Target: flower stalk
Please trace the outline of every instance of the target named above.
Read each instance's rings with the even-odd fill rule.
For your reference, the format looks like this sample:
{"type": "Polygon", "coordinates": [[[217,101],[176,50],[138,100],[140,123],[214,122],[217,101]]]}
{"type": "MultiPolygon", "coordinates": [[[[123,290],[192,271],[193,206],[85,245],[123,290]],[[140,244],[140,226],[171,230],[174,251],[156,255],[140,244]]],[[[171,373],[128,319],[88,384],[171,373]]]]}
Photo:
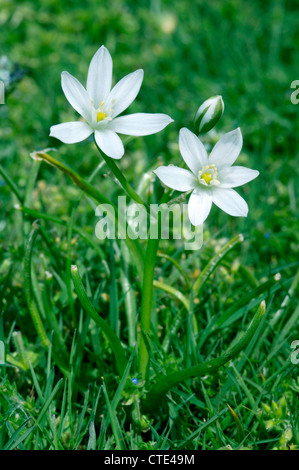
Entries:
{"type": "MultiPolygon", "coordinates": [[[[158,234],[157,238],[149,238],[148,240],[144,265],[144,273],[142,291],[142,296],[140,316],[140,328],[138,340],[138,363],[139,371],[144,379],[147,375],[149,363],[149,355],[144,337],[148,336],[150,332],[153,297],[154,277],[157,255],[160,239],[158,234]]],[[[161,200],[162,205],[169,199],[169,191],[166,190],[161,200]]],[[[159,217],[152,223],[156,224],[159,232],[159,217]]]]}
{"type": "Polygon", "coordinates": [[[106,155],[102,152],[101,151],[95,139],[94,139],[96,147],[112,173],[118,181],[124,190],[130,198],[134,200],[137,204],[139,204],[143,205],[146,209],[148,213],[150,213],[150,209],[149,207],[136,192],[128,182],[121,170],[120,170],[116,164],[113,159],[106,155]]]}

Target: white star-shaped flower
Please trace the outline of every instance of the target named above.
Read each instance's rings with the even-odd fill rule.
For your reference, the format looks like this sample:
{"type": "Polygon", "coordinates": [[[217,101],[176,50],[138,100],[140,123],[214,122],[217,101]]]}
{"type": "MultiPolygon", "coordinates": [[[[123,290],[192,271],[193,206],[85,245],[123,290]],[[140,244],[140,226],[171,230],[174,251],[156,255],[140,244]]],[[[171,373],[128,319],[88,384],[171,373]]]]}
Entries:
{"type": "Polygon", "coordinates": [[[217,142],[209,156],[208,156],[205,148],[198,137],[186,128],[180,129],[179,142],[180,152],[185,162],[191,171],[172,165],[158,167],[154,172],[167,187],[183,192],[192,191],[188,204],[188,213],[190,221],[194,226],[201,225],[208,216],[213,203],[231,216],[240,216],[247,217],[248,207],[244,199],[232,188],[240,186],[258,177],[259,171],[240,166],[232,166],[241,151],[242,145],[242,134],[239,128],[226,134],[217,142]]]}
{"type": "Polygon", "coordinates": [[[65,143],[69,144],[79,142],[87,138],[93,133],[97,144],[102,151],[111,158],[120,159],[124,153],[123,143],[117,133],[135,136],[143,136],[153,134],[160,131],[173,121],[168,115],[160,114],[139,113],[118,117],[135,99],[140,89],[144,73],[141,69],[129,74],[122,79],[111,89],[112,83],[112,70],[113,66],[112,59],[108,50],[103,45],[96,53],[91,61],[88,72],[86,88],[74,77],[66,71],[62,72],[61,81],[63,91],[70,104],[86,121],[68,122],[52,126],[50,132],[50,136],[55,137],[65,143]]]}

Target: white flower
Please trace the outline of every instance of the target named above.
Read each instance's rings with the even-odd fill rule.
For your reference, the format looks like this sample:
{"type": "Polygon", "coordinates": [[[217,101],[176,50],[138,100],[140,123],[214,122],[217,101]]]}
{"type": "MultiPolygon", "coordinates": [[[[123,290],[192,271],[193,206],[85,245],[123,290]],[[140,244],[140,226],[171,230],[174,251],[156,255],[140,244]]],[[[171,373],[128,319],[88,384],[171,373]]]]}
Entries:
{"type": "Polygon", "coordinates": [[[97,144],[104,153],[113,159],[120,159],[124,153],[123,143],[117,133],[135,136],[141,136],[153,134],[162,130],[173,120],[165,114],[155,114],[139,113],[117,117],[121,113],[134,101],[140,89],[144,73],[141,69],[129,74],[122,79],[111,89],[112,81],[112,59],[108,50],[103,45],[96,53],[91,61],[88,72],[86,89],[78,80],[66,71],[62,72],[61,81],[63,92],[71,105],[86,121],[69,122],[52,126],[50,132],[50,136],[55,137],[67,144],[79,142],[87,138],[93,133],[97,144]]]}
{"type": "Polygon", "coordinates": [[[224,135],[216,144],[208,157],[206,149],[197,136],[184,127],[180,132],[179,139],[180,151],[185,162],[191,171],[171,165],[158,167],[154,172],[167,187],[183,192],[193,190],[188,203],[188,213],[191,223],[195,226],[202,224],[208,216],[213,203],[231,216],[247,216],[248,206],[244,199],[232,188],[240,186],[256,178],[259,174],[258,170],[253,170],[240,166],[231,166],[237,158],[242,148],[242,134],[239,128],[224,135]]]}

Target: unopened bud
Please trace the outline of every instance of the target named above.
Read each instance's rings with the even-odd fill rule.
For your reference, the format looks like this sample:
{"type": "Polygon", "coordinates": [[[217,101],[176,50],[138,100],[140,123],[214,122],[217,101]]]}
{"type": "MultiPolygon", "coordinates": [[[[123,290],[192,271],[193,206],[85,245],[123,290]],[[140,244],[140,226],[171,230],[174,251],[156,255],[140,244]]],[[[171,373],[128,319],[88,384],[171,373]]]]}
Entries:
{"type": "Polygon", "coordinates": [[[224,111],[224,103],[221,96],[217,95],[219,96],[212,97],[206,100],[199,108],[195,116],[194,123],[196,130],[200,133],[206,133],[215,126],[218,121],[221,117],[224,111]]]}

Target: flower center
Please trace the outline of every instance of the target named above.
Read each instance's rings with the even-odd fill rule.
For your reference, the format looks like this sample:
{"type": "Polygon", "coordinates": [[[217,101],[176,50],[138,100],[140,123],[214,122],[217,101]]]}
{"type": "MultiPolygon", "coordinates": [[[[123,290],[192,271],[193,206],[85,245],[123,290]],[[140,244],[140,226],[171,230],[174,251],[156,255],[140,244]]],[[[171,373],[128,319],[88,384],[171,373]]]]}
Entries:
{"type": "Polygon", "coordinates": [[[111,109],[107,109],[107,107],[105,107],[105,103],[104,99],[101,103],[100,102],[97,108],[94,107],[94,103],[92,99],[91,102],[91,103],[94,108],[96,113],[96,117],[97,123],[102,121],[104,120],[108,121],[112,120],[111,114],[112,116],[113,110],[111,109]]]}
{"type": "Polygon", "coordinates": [[[198,177],[199,183],[200,183],[205,186],[208,186],[217,185],[221,182],[217,179],[217,169],[214,164],[212,164],[202,167],[202,168],[198,173],[198,177]]]}

